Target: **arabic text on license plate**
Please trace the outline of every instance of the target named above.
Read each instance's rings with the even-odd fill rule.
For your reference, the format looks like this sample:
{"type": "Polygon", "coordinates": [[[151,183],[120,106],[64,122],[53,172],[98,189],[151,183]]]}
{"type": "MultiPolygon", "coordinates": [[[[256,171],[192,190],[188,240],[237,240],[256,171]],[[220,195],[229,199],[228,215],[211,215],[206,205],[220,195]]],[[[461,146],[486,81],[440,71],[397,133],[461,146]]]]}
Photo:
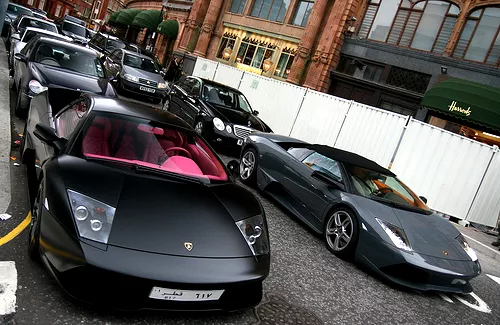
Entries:
{"type": "Polygon", "coordinates": [[[139,87],[140,89],[141,90],[153,93],[155,92],[155,89],[149,88],[147,87],[141,86],[139,87]]]}
{"type": "Polygon", "coordinates": [[[243,144],[243,140],[239,139],[238,141],[237,139],[237,145],[241,146],[243,144]]]}
{"type": "Polygon", "coordinates": [[[225,290],[185,290],[173,289],[157,287],[153,287],[149,295],[150,298],[155,299],[165,300],[188,301],[209,301],[218,300],[221,296],[225,290]]]}

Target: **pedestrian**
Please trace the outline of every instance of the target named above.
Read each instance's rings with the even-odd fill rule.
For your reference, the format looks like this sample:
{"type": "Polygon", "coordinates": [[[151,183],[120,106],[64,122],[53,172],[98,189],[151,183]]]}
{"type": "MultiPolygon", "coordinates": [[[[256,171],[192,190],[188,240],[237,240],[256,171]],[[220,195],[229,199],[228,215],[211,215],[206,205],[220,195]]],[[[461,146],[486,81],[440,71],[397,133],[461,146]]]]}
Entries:
{"type": "Polygon", "coordinates": [[[183,66],[184,59],[182,58],[180,58],[177,65],[177,69],[175,77],[175,81],[177,81],[184,75],[183,66]]]}
{"type": "Polygon", "coordinates": [[[177,73],[178,67],[177,58],[175,57],[173,57],[169,65],[165,78],[166,80],[171,82],[175,82],[175,78],[177,73]]]}

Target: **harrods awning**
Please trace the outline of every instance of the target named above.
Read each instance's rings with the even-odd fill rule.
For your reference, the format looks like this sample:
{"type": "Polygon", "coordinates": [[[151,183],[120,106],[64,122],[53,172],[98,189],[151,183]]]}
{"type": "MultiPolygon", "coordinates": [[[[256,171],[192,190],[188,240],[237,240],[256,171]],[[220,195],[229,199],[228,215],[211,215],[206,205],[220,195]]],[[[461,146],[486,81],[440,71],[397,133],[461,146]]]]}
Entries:
{"type": "Polygon", "coordinates": [[[179,26],[178,22],[175,20],[166,20],[162,22],[161,22],[158,27],[158,32],[164,35],[169,38],[176,39],[178,34],[179,26]]]}
{"type": "Polygon", "coordinates": [[[148,30],[156,31],[159,24],[162,22],[161,11],[157,10],[145,10],[140,13],[136,16],[135,17],[131,25],[136,27],[145,28],[150,29],[148,30]]]}
{"type": "Polygon", "coordinates": [[[116,19],[121,12],[123,10],[119,10],[115,12],[114,12],[110,17],[108,20],[108,24],[114,24],[116,20],[116,19]]]}
{"type": "Polygon", "coordinates": [[[441,82],[426,92],[421,102],[422,106],[454,117],[463,120],[485,127],[500,131],[500,88],[490,86],[474,82],[453,78],[441,82]]]}
{"type": "Polygon", "coordinates": [[[132,23],[135,17],[143,11],[144,10],[132,8],[130,9],[125,9],[120,11],[120,13],[115,20],[114,24],[118,24],[130,26],[132,23]]]}

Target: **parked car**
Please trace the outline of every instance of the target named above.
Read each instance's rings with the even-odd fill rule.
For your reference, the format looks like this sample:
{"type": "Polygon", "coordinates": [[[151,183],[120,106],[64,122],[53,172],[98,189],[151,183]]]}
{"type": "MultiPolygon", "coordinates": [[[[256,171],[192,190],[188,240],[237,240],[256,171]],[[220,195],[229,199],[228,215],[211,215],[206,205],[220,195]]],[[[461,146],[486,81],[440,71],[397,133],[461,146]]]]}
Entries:
{"type": "Polygon", "coordinates": [[[167,84],[160,73],[160,69],[152,59],[146,56],[130,51],[122,49],[117,49],[107,56],[105,61],[104,66],[108,74],[114,78],[112,81],[118,93],[130,96],[141,98],[152,101],[158,104],[165,98],[168,88],[167,84]]]}
{"type": "Polygon", "coordinates": [[[197,132],[209,141],[213,141],[230,146],[241,146],[245,138],[254,131],[268,132],[272,132],[271,128],[265,124],[262,120],[257,117],[258,112],[253,110],[245,96],[239,90],[212,81],[195,77],[186,77],[181,79],[173,86],[169,95],[164,104],[165,109],[181,117],[194,127],[197,132]]]}
{"type": "Polygon", "coordinates": [[[311,144],[285,136],[266,134],[254,134],[247,138],[242,149],[240,165],[240,179],[247,184],[257,184],[258,188],[268,193],[315,232],[323,235],[327,248],[336,255],[348,259],[352,258],[392,282],[419,290],[430,290],[463,293],[468,293],[473,290],[469,281],[480,274],[481,268],[475,252],[455,227],[427,207],[425,198],[418,196],[389,170],[380,166],[374,162],[356,154],[322,145],[311,144]]]}
{"type": "Polygon", "coordinates": [[[60,33],[72,38],[74,42],[85,46],[88,44],[89,40],[87,37],[87,31],[85,27],[85,22],[74,17],[67,15],[61,19],[56,21],[60,33]]]}
{"type": "Polygon", "coordinates": [[[31,98],[37,94],[44,91],[49,87],[61,87],[86,92],[90,92],[113,97],[116,95],[95,52],[85,47],[48,37],[35,37],[20,52],[15,55],[14,72],[14,85],[17,90],[17,97],[15,109],[15,114],[21,117],[26,116],[31,98]]]}
{"type": "Polygon", "coordinates": [[[72,41],[72,39],[63,35],[56,33],[51,32],[43,29],[28,27],[21,36],[18,40],[15,33],[12,37],[12,42],[9,54],[9,66],[12,74],[12,69],[14,62],[14,55],[22,50],[31,39],[37,36],[42,36],[55,38],[70,42],[72,41]]]}
{"type": "Polygon", "coordinates": [[[131,43],[127,43],[126,45],[126,49],[131,51],[139,53],[147,56],[153,59],[158,66],[158,67],[162,67],[162,65],[159,59],[155,53],[151,51],[147,50],[140,46],[136,44],[131,43]]]}
{"type": "Polygon", "coordinates": [[[11,23],[15,21],[16,20],[18,16],[23,15],[29,16],[33,15],[33,13],[30,9],[20,5],[12,3],[9,3],[6,11],[5,16],[4,23],[2,29],[1,36],[5,36],[9,33],[11,23]]]}
{"type": "Polygon", "coordinates": [[[23,161],[31,171],[35,170],[35,158],[40,161],[42,175],[32,210],[32,225],[29,232],[29,255],[43,264],[71,296],[103,306],[109,306],[121,309],[238,310],[258,305],[262,296],[262,282],[268,276],[270,265],[270,250],[266,217],[262,206],[252,193],[234,182],[221,161],[208,145],[183,121],[171,114],[158,110],[150,110],[130,102],[87,95],[64,108],[51,119],[46,117],[51,94],[57,88],[34,97],[28,121],[23,150],[23,161]]]}
{"type": "Polygon", "coordinates": [[[30,9],[35,17],[47,20],[49,20],[49,18],[47,16],[47,12],[46,12],[42,10],[37,8],[30,9]]]}
{"type": "Polygon", "coordinates": [[[126,45],[123,41],[116,37],[104,33],[98,32],[89,42],[89,47],[97,51],[100,56],[105,60],[104,56],[105,57],[110,55],[114,50],[118,49],[122,49],[126,47],[126,45]]]}
{"type": "Polygon", "coordinates": [[[95,31],[88,28],[86,28],[86,36],[88,40],[89,38],[89,40],[93,38],[96,34],[98,32],[95,32],[95,31]]]}
{"type": "Polygon", "coordinates": [[[24,32],[26,28],[30,27],[42,29],[46,30],[51,32],[58,33],[57,27],[54,23],[32,16],[23,15],[18,17],[11,25],[7,38],[6,43],[6,50],[10,51],[11,44],[13,40],[18,41],[24,32]]]}

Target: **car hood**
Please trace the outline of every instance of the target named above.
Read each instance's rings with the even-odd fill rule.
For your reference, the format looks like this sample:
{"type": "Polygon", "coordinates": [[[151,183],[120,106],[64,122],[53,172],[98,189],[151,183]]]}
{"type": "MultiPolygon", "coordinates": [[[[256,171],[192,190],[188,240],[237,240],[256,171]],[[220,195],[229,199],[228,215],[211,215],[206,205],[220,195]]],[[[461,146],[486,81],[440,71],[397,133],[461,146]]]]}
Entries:
{"type": "Polygon", "coordinates": [[[252,114],[244,112],[218,107],[207,102],[203,100],[203,102],[213,113],[214,117],[218,117],[226,123],[230,123],[250,127],[256,130],[264,132],[272,132],[269,126],[268,126],[260,119],[256,116],[252,114]]]}
{"type": "Polygon", "coordinates": [[[155,82],[159,83],[164,81],[163,77],[158,73],[154,73],[134,68],[127,66],[123,66],[123,73],[125,73],[130,74],[139,78],[147,79],[155,82]]]}
{"type": "Polygon", "coordinates": [[[395,208],[391,208],[400,222],[407,236],[411,246],[415,252],[425,255],[446,259],[455,260],[470,260],[470,258],[461,246],[456,238],[460,233],[449,221],[435,214],[427,215],[395,208]]]}
{"type": "Polygon", "coordinates": [[[86,92],[90,92],[103,95],[105,94],[108,87],[108,81],[103,78],[101,79],[94,77],[87,76],[71,71],[38,63],[30,63],[34,75],[41,83],[50,87],[56,86],[79,90],[86,92]]]}

